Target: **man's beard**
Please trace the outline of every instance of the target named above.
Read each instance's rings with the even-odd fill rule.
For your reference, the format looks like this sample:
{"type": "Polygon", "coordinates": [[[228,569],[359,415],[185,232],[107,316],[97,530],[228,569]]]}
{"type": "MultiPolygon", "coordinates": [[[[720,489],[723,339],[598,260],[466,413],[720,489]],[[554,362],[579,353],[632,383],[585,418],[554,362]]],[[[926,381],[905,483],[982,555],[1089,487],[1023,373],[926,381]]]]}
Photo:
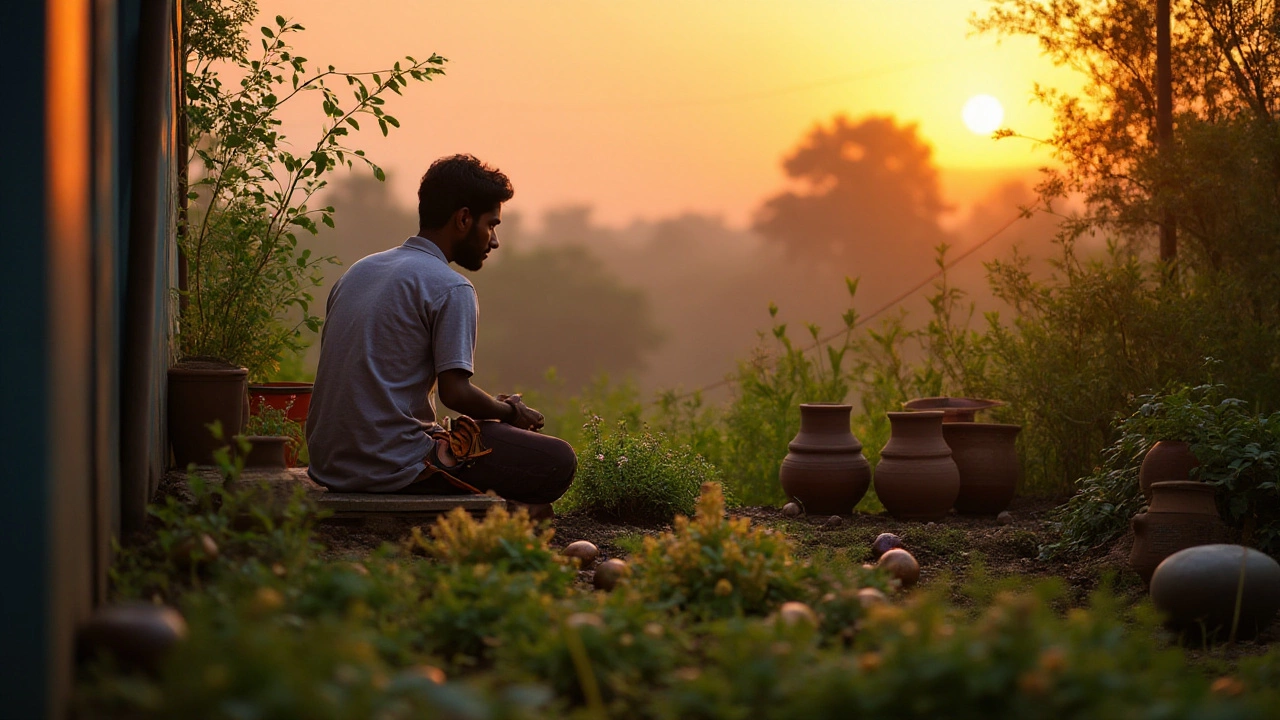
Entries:
{"type": "Polygon", "coordinates": [[[477,222],[457,246],[455,262],[463,268],[473,272],[481,269],[488,248],[487,235],[487,229],[482,228],[477,222]]]}

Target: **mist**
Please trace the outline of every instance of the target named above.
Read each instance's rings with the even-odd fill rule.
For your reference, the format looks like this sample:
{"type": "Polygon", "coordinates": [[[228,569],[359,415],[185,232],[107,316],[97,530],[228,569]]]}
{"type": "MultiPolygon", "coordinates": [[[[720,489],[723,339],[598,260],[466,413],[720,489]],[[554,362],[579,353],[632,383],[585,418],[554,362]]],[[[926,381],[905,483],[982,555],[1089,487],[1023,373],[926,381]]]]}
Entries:
{"type": "MultiPolygon", "coordinates": [[[[908,327],[927,323],[932,282],[903,299],[904,293],[937,273],[936,248],[945,242],[949,261],[980,245],[948,272],[948,283],[966,292],[981,323],[983,312],[1007,310],[988,290],[984,262],[1011,257],[1015,247],[1043,272],[1054,249],[1055,218],[1042,213],[1015,221],[1021,209],[1035,204],[1035,171],[944,171],[933,167],[928,147],[912,127],[885,116],[855,121],[839,117],[816,126],[782,162],[790,179],[776,194],[762,199],[751,227],[732,227],[720,216],[696,212],[614,226],[597,222],[588,204],[551,208],[531,218],[507,209],[499,233],[501,245],[480,272],[470,274],[479,294],[481,310],[475,381],[491,393],[554,386],[573,393],[599,374],[634,380],[646,398],[661,389],[693,390],[713,386],[711,401],[727,396],[721,381],[750,353],[774,322],[767,311],[773,302],[797,343],[809,340],[803,323],[814,322],[827,334],[842,328],[841,314],[851,306],[844,277],[860,281],[853,306],[862,318],[906,311],[908,327]]],[[[336,256],[343,264],[329,269],[316,301],[320,304],[343,269],[362,256],[398,245],[417,230],[415,198],[391,197],[390,186],[354,173],[333,184],[324,200],[336,208],[337,227],[315,238],[315,251],[336,256]]],[[[305,362],[314,368],[319,343],[314,343],[305,362]]],[[[519,199],[520,178],[512,178],[519,199]]]]}

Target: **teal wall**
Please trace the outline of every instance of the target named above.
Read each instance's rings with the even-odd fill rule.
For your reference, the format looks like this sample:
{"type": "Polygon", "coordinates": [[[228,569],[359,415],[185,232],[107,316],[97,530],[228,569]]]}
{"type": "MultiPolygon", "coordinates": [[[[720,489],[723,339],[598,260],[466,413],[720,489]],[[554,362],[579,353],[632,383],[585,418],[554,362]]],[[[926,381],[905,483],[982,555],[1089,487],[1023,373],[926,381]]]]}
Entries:
{"type": "Polygon", "coordinates": [[[0,544],[7,554],[0,597],[0,718],[64,718],[74,676],[74,632],[105,597],[111,538],[139,519],[164,467],[164,378],[169,352],[168,289],[173,281],[176,87],[173,60],[177,0],[14,0],[0,4],[0,67],[5,67],[7,111],[0,115],[0,336],[0,544]],[[74,71],[83,71],[84,84],[62,83],[50,71],[46,48],[50,36],[74,71]],[[72,170],[51,193],[52,157],[72,170]],[[50,116],[67,99],[73,111],[50,116]]]}
{"type": "Polygon", "coordinates": [[[0,617],[6,625],[0,651],[5,678],[0,679],[0,695],[15,719],[44,717],[46,680],[41,671],[50,661],[44,610],[49,604],[50,546],[44,539],[50,501],[47,455],[39,451],[50,444],[46,399],[49,383],[46,354],[48,317],[46,276],[41,270],[47,263],[44,213],[44,114],[38,110],[44,105],[44,9],[41,3],[16,2],[0,6],[0,67],[9,68],[6,96],[22,98],[26,111],[0,113],[0,142],[4,143],[4,160],[0,168],[0,217],[5,219],[0,239],[0,373],[6,386],[0,394],[0,454],[5,468],[0,474],[0,544],[16,551],[6,564],[6,584],[17,592],[0,592],[0,617]]]}

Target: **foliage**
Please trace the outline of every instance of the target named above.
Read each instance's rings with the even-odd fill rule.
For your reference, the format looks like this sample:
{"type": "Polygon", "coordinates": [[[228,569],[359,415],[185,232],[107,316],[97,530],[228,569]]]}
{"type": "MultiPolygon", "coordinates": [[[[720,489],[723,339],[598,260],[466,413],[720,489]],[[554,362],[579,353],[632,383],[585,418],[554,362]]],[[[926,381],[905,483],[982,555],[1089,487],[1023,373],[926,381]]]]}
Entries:
{"type": "Polygon", "coordinates": [[[502,507],[490,508],[483,520],[477,521],[462,508],[456,508],[436,522],[430,529],[431,540],[423,536],[420,528],[414,527],[406,544],[409,550],[455,567],[470,564],[492,565],[504,571],[542,573],[557,577],[561,586],[572,580],[573,571],[566,572],[568,562],[549,547],[555,530],[549,528],[538,534],[523,507],[512,514],[502,507]]]}
{"type": "MultiPolygon", "coordinates": [[[[247,42],[209,43],[188,33],[184,38],[187,145],[191,154],[187,165],[200,173],[184,187],[185,201],[195,203],[179,232],[179,247],[188,265],[188,285],[182,293],[179,342],[185,356],[216,356],[247,367],[254,378],[268,374],[286,352],[300,350],[303,327],[315,331],[321,322],[311,311],[312,291],[320,282],[320,267],[333,259],[314,255],[299,243],[298,229],[315,235],[318,221],[333,226],[332,207],[308,207],[309,198],[327,184],[327,173],[342,165],[367,164],[381,180],[384,172],[346,142],[350,130],[359,130],[362,117],[376,121],[383,134],[400,123],[384,111],[385,95],[442,72],[443,58],[436,56],[372,73],[344,73],[307,67],[307,59],[293,54],[288,37],[304,28],[278,15],[273,27],[262,27],[262,54],[250,60],[247,42]],[[292,99],[318,92],[326,122],[317,141],[296,155],[280,130],[279,110],[292,99]],[[228,59],[242,76],[234,86],[224,85],[219,68],[228,59]],[[336,79],[353,89],[350,101],[345,103],[329,84],[336,79]]],[[[240,28],[245,2],[222,7],[198,3],[192,9],[201,20],[191,27],[240,28]]]]}
{"type": "Polygon", "coordinates": [[[1081,554],[1116,539],[1127,530],[1130,518],[1142,509],[1144,503],[1137,477],[1145,453],[1157,441],[1170,439],[1185,440],[1201,465],[1192,471],[1193,477],[1215,485],[1220,513],[1229,524],[1242,534],[1242,541],[1269,553],[1280,552],[1280,414],[1253,414],[1242,400],[1227,397],[1223,385],[1210,384],[1136,397],[1131,414],[1117,425],[1117,439],[1103,452],[1103,464],[1080,481],[1080,491],[1055,513],[1054,521],[1062,539],[1041,548],[1044,556],[1081,554]]]}
{"type": "Polygon", "coordinates": [[[619,422],[613,433],[605,434],[603,418],[594,415],[584,426],[585,440],[575,481],[562,501],[566,509],[583,509],[599,517],[637,522],[670,522],[678,513],[689,514],[694,510],[700,489],[704,483],[718,481],[721,474],[714,466],[687,446],[678,444],[660,432],[654,433],[643,427],[636,431],[629,430],[625,421],[619,422]]]}
{"type": "MultiPolygon", "coordinates": [[[[776,323],[767,337],[761,332],[761,343],[751,360],[739,363],[733,400],[724,416],[723,441],[712,460],[722,469],[729,487],[738,500],[746,504],[779,504],[787,501],[778,482],[778,473],[789,443],[800,429],[799,404],[814,402],[843,402],[849,393],[850,384],[845,364],[846,357],[855,346],[853,331],[857,321],[856,312],[851,308],[843,314],[844,328],[835,338],[823,338],[820,327],[811,323],[805,325],[814,347],[797,346],[789,336],[786,323],[776,323]],[[813,350],[818,358],[810,358],[808,350],[813,350]]],[[[856,294],[857,281],[846,280],[850,298],[856,294]]],[[[778,307],[770,303],[770,316],[776,319],[778,307]]]]}
{"type": "Polygon", "coordinates": [[[602,600],[596,599],[563,609],[547,632],[504,645],[498,651],[499,672],[511,681],[544,683],[567,706],[589,704],[607,708],[609,715],[615,717],[642,717],[653,692],[692,650],[691,641],[679,625],[632,593],[617,590],[602,600]]]}
{"type": "Polygon", "coordinates": [[[304,488],[298,487],[291,492],[265,483],[253,483],[239,478],[247,443],[243,443],[239,455],[233,460],[227,446],[215,452],[215,460],[225,474],[222,482],[204,480],[193,471],[186,477],[191,496],[189,501],[169,494],[162,503],[148,505],[148,514],[158,522],[153,540],[144,544],[116,548],[117,559],[110,571],[114,594],[122,598],[173,598],[188,588],[201,588],[226,573],[240,572],[244,563],[291,568],[301,566],[316,549],[311,533],[321,514],[308,499],[304,488]]]}
{"type": "Polygon", "coordinates": [[[108,663],[95,663],[87,672],[76,699],[84,717],[117,718],[155,718],[194,717],[234,720],[250,717],[294,717],[341,720],[417,717],[518,718],[531,717],[534,709],[547,699],[545,693],[491,688],[457,683],[439,684],[430,678],[424,665],[396,667],[380,658],[377,634],[359,613],[302,622],[273,601],[263,602],[261,592],[239,597],[231,606],[198,595],[184,608],[190,636],[176,647],[157,677],[125,674],[108,663]]]}
{"type": "Polygon", "coordinates": [[[1155,18],[1150,3],[1133,0],[998,0],[973,23],[980,32],[1036,38],[1051,60],[1081,70],[1086,82],[1080,97],[1041,87],[1036,95],[1057,114],[1056,129],[1048,141],[1063,167],[1047,173],[1040,189],[1042,204],[1051,211],[1072,194],[1086,198],[1085,210],[1064,215],[1059,239],[1064,253],[1055,268],[1061,276],[1048,284],[1032,282],[1023,262],[992,264],[993,288],[1019,312],[1012,327],[992,322],[988,334],[994,359],[983,384],[1000,389],[1024,422],[1022,446],[1036,455],[1028,463],[1038,485],[1063,488],[1094,465],[1097,452],[1109,441],[1110,415],[1123,410],[1125,395],[1198,381],[1197,365],[1206,355],[1221,359],[1216,378],[1265,411],[1280,408],[1280,296],[1276,261],[1280,256],[1280,208],[1274,190],[1280,179],[1280,148],[1273,126],[1280,75],[1267,59],[1280,42],[1273,3],[1196,0],[1174,4],[1172,49],[1175,140],[1162,149],[1156,139],[1155,18]],[[1150,261],[1157,223],[1175,222],[1178,246],[1175,266],[1150,261]],[[1081,261],[1075,243],[1094,234],[1110,238],[1109,258],[1081,261]]]}
{"type": "Polygon", "coordinates": [[[747,518],[725,518],[724,497],[719,484],[707,483],[702,488],[695,518],[677,516],[673,530],[658,537],[646,537],[644,546],[635,563],[636,587],[641,594],[699,617],[727,617],[745,614],[760,615],[801,594],[800,585],[807,572],[805,565],[793,561],[791,544],[786,538],[765,528],[753,527],[747,518]]]}

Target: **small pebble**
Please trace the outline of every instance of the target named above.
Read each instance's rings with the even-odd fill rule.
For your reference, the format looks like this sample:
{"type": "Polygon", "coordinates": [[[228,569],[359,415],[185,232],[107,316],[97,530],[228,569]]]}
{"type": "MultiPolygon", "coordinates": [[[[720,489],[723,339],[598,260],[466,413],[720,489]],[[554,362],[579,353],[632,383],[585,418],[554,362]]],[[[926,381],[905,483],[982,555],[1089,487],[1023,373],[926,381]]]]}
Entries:
{"type": "Polygon", "coordinates": [[[798,517],[802,512],[801,506],[794,502],[789,502],[783,506],[782,511],[785,517],[798,517]]]}
{"type": "Polygon", "coordinates": [[[842,526],[844,522],[843,518],[838,515],[834,515],[824,522],[824,527],[831,528],[837,528],[842,526]]]}
{"type": "Polygon", "coordinates": [[[1013,516],[1007,511],[1003,511],[998,514],[996,520],[1002,525],[1011,525],[1014,521],[1013,516]]]}

